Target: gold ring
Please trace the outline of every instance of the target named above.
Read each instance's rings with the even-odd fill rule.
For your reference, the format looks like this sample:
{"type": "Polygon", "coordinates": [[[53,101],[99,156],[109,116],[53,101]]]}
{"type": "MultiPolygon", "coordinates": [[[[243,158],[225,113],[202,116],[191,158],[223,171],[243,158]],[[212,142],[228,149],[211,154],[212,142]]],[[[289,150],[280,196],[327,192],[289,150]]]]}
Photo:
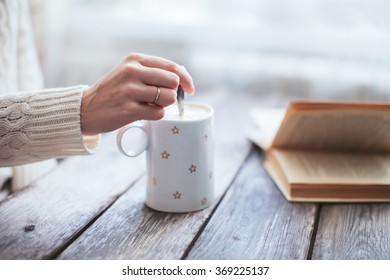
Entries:
{"type": "Polygon", "coordinates": [[[152,103],[156,104],[158,102],[160,95],[161,90],[160,87],[157,87],[157,93],[155,98],[152,103]]]}

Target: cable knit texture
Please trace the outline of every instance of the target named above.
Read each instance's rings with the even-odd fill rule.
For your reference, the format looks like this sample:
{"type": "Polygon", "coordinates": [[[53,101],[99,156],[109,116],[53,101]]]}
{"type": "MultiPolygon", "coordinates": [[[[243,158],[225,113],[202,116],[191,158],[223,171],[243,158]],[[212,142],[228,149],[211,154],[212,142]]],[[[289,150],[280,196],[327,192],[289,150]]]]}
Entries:
{"type": "MultiPolygon", "coordinates": [[[[44,89],[32,32],[27,0],[0,0],[0,167],[15,166],[44,160],[52,158],[60,158],[75,155],[90,154],[99,143],[99,136],[84,137],[81,132],[80,117],[81,99],[86,86],[79,86],[51,89],[44,89]]],[[[13,168],[14,188],[19,189],[26,185],[53,166],[53,161],[44,163],[25,165],[13,168]]],[[[0,168],[0,185],[10,173],[10,168],[0,168]]]]}
{"type": "Polygon", "coordinates": [[[96,144],[95,137],[82,137],[80,130],[80,112],[81,98],[85,87],[77,86],[77,87],[58,89],[45,90],[34,92],[23,93],[16,96],[6,96],[0,98],[0,156],[1,166],[7,166],[38,161],[45,159],[56,157],[62,157],[73,155],[88,154],[90,149],[96,144]]]}

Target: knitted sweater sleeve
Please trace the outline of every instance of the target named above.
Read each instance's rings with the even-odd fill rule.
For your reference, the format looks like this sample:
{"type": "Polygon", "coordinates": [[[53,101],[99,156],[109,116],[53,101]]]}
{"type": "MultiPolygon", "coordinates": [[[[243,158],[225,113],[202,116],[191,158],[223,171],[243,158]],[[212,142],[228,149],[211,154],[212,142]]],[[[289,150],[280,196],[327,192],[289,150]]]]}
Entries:
{"type": "Polygon", "coordinates": [[[81,101],[85,86],[76,86],[67,88],[49,89],[21,93],[17,95],[0,96],[0,167],[12,166],[39,161],[51,158],[61,158],[74,155],[79,155],[90,154],[97,146],[100,140],[100,136],[83,136],[81,132],[80,117],[81,101]]]}

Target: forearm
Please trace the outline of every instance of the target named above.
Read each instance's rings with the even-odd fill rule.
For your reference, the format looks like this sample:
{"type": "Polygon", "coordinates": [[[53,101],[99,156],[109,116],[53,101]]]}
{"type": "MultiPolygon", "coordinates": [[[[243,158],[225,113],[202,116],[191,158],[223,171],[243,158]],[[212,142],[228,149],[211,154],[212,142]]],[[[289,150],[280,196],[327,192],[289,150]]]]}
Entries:
{"type": "Polygon", "coordinates": [[[5,166],[12,166],[39,161],[51,158],[61,158],[74,155],[79,155],[90,154],[98,144],[99,140],[99,136],[90,136],[86,137],[82,135],[80,123],[80,116],[81,102],[85,88],[83,85],[74,87],[55,89],[49,89],[37,92],[29,92],[14,96],[6,96],[0,98],[0,167],[5,166]]]}

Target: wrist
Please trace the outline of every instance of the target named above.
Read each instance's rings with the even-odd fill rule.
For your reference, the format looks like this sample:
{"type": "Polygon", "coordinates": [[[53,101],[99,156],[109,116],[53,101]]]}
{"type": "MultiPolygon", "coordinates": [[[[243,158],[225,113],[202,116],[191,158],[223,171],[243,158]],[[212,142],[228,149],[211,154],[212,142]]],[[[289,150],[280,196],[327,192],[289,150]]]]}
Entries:
{"type": "Polygon", "coordinates": [[[84,90],[81,101],[80,114],[80,129],[82,134],[85,135],[93,135],[93,133],[90,133],[90,128],[88,116],[88,109],[89,105],[92,95],[92,88],[88,87],[84,90]]]}

